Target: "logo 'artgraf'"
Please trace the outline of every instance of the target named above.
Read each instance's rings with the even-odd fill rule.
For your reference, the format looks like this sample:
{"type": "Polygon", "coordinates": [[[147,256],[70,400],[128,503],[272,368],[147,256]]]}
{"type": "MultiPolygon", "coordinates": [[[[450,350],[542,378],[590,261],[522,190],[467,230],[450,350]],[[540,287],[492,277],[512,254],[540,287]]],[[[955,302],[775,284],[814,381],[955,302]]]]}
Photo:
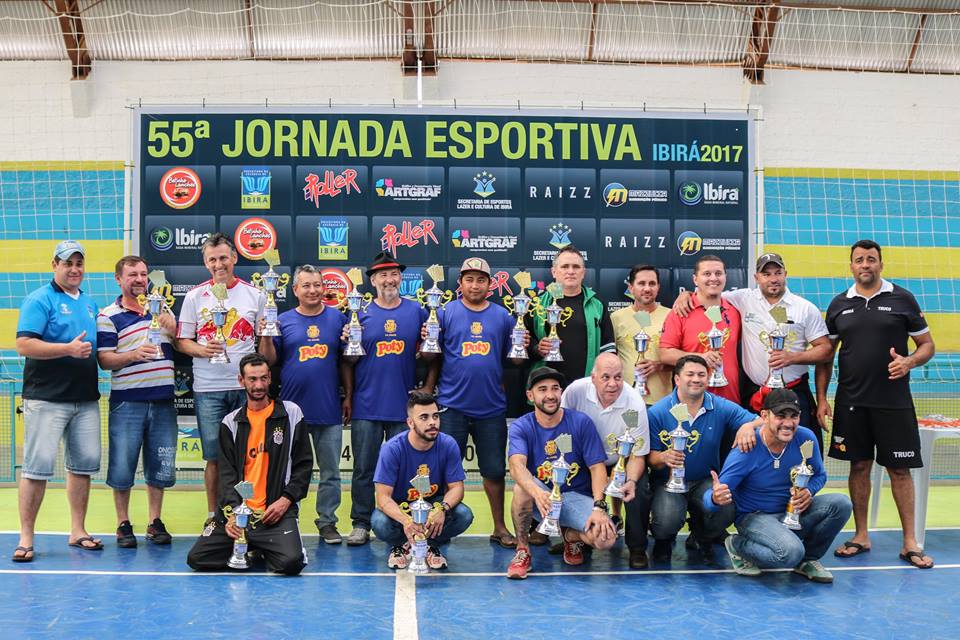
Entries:
{"type": "Polygon", "coordinates": [[[698,182],[690,181],[685,181],[679,185],[678,192],[680,200],[684,205],[691,206],[699,204],[703,199],[703,192],[702,187],[698,182]]]}
{"type": "Polygon", "coordinates": [[[250,260],[259,260],[268,251],[276,248],[277,242],[277,235],[274,226],[263,218],[249,218],[241,223],[237,228],[234,235],[234,242],[238,252],[244,257],[250,260]]]}
{"type": "Polygon", "coordinates": [[[269,169],[263,168],[243,168],[241,172],[241,209],[269,209],[271,201],[271,173],[269,169]]]}
{"type": "Polygon", "coordinates": [[[619,207],[626,203],[628,199],[628,190],[622,183],[614,182],[607,185],[604,189],[603,196],[606,207],[619,207]]]}
{"type": "Polygon", "coordinates": [[[375,181],[375,191],[379,197],[388,197],[400,201],[424,201],[437,198],[441,195],[442,185],[436,184],[398,184],[391,178],[380,178],[375,181]]]}
{"type": "Polygon", "coordinates": [[[349,229],[348,221],[343,218],[322,218],[318,225],[318,260],[348,260],[349,250],[349,243],[348,239],[349,229]]]}
{"type": "Polygon", "coordinates": [[[682,256],[687,256],[694,255],[699,252],[702,248],[703,241],[700,235],[692,231],[685,231],[678,236],[677,243],[678,250],[682,256]]]}
{"type": "Polygon", "coordinates": [[[463,240],[469,240],[470,236],[469,230],[463,229],[458,230],[453,230],[451,234],[451,240],[454,247],[459,248],[463,246],[463,240]]]}
{"type": "Polygon", "coordinates": [[[150,234],[150,242],[152,247],[159,251],[166,251],[172,248],[174,244],[174,234],[170,228],[163,226],[154,228],[150,234]]]}
{"type": "Polygon", "coordinates": [[[558,223],[551,226],[549,229],[551,236],[549,243],[551,245],[558,249],[562,249],[571,244],[570,235],[572,231],[572,228],[562,223],[558,223]]]}
{"type": "Polygon", "coordinates": [[[477,195],[483,198],[487,198],[496,192],[492,184],[496,181],[496,177],[492,174],[486,171],[474,175],[475,187],[473,192],[477,195]]]}
{"type": "Polygon", "coordinates": [[[169,207],[176,209],[185,209],[191,207],[199,200],[202,190],[201,182],[197,173],[190,169],[183,167],[178,167],[165,172],[160,181],[160,196],[169,207]]]}

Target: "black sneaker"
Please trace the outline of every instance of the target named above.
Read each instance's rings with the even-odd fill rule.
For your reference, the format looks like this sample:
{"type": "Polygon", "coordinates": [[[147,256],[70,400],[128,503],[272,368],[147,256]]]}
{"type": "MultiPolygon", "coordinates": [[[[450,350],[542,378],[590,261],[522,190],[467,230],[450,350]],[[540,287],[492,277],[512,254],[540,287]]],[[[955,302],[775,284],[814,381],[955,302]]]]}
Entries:
{"type": "Polygon", "coordinates": [[[156,545],[171,545],[172,537],[167,531],[162,521],[157,517],[147,528],[145,538],[156,545]]]}
{"type": "Polygon", "coordinates": [[[659,564],[667,564],[672,562],[673,540],[655,540],[652,552],[652,561],[659,564]]]}
{"type": "Polygon", "coordinates": [[[126,521],[121,522],[116,531],[117,545],[122,548],[137,548],[137,540],[133,532],[133,528],[131,524],[127,519],[126,521]]]}

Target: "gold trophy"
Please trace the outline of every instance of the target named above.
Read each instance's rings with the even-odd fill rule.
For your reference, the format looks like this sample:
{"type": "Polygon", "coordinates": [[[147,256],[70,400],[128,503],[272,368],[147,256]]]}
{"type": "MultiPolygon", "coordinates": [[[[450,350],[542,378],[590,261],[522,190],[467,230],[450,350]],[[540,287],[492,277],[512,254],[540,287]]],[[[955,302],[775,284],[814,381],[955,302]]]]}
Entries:
{"type": "Polygon", "coordinates": [[[228,519],[232,514],[235,519],[235,524],[240,530],[240,536],[234,541],[233,552],[228,562],[230,569],[244,570],[249,567],[246,557],[248,546],[246,535],[246,529],[254,512],[245,502],[254,496],[254,488],[252,483],[248,481],[241,481],[234,486],[235,491],[241,496],[241,503],[236,507],[231,509],[229,505],[223,509],[228,519]]]}
{"type": "MultiPolygon", "coordinates": [[[[683,452],[687,446],[687,442],[691,437],[691,433],[683,428],[683,421],[689,421],[691,417],[688,409],[686,405],[682,403],[678,403],[670,409],[671,415],[677,420],[677,427],[673,431],[669,433],[670,445],[674,450],[683,452]]],[[[687,493],[687,486],[685,480],[685,468],[682,466],[678,468],[671,467],[669,480],[665,487],[666,491],[673,493],[687,493]]]]}
{"type": "Polygon", "coordinates": [[[228,291],[226,285],[222,283],[218,283],[211,286],[211,293],[217,301],[213,308],[209,309],[205,308],[201,310],[201,317],[206,321],[212,321],[216,330],[215,337],[215,341],[223,345],[223,351],[210,357],[209,361],[213,364],[225,364],[230,362],[230,358],[227,354],[227,345],[223,330],[226,324],[230,310],[227,309],[224,302],[228,296],[228,291]]]}
{"type": "Polygon", "coordinates": [[[548,353],[542,360],[549,362],[562,362],[563,358],[560,352],[561,341],[557,333],[557,325],[565,325],[566,321],[573,315],[573,311],[571,307],[562,308],[557,304],[557,300],[563,296],[562,288],[559,283],[554,282],[547,286],[547,291],[550,295],[552,299],[551,304],[544,310],[547,322],[550,326],[550,330],[547,338],[550,342],[550,348],[548,353]]]}
{"type": "Polygon", "coordinates": [[[348,325],[348,344],[343,353],[346,356],[365,356],[365,351],[362,345],[362,327],[359,321],[358,314],[363,306],[364,297],[357,288],[363,283],[362,271],[358,268],[352,268],[347,272],[347,277],[353,284],[353,288],[346,296],[347,307],[351,315],[348,325]]]}
{"type": "MultiPolygon", "coordinates": [[[[760,332],[760,339],[769,350],[777,352],[784,350],[788,335],[783,329],[783,325],[787,323],[787,312],[785,308],[779,305],[770,309],[769,313],[776,323],[775,329],[769,333],[765,332],[760,332]]],[[[782,375],[783,369],[771,369],[769,377],[765,384],[769,389],[784,388],[785,384],[782,375]]]]}
{"type": "Polygon", "coordinates": [[[561,488],[565,483],[570,471],[570,466],[563,457],[572,450],[572,435],[564,433],[553,439],[560,456],[551,463],[551,473],[552,489],[550,494],[551,508],[547,515],[537,527],[536,531],[548,536],[561,534],[559,519],[563,503],[561,488]]]}
{"type": "Polygon", "coordinates": [[[642,397],[649,395],[649,391],[646,385],[647,376],[641,370],[640,365],[645,362],[645,355],[650,343],[650,336],[644,331],[644,327],[650,326],[651,322],[650,314],[644,311],[634,312],[633,316],[640,329],[638,333],[634,334],[633,338],[638,357],[635,364],[634,375],[634,387],[642,397]]]}
{"type": "Polygon", "coordinates": [[[534,299],[525,293],[531,289],[532,280],[531,273],[524,271],[520,271],[513,276],[520,288],[519,293],[515,296],[508,295],[503,297],[503,304],[512,315],[516,315],[517,320],[511,336],[511,348],[507,357],[511,359],[527,359],[528,355],[524,343],[527,333],[524,323],[524,317],[533,313],[536,309],[532,304],[534,299]]]}
{"type": "Polygon", "coordinates": [[[290,278],[289,274],[277,274],[273,268],[280,264],[279,252],[275,249],[264,252],[263,259],[268,265],[268,270],[265,274],[254,273],[250,279],[253,285],[265,292],[266,296],[266,302],[263,312],[265,326],[261,336],[270,337],[280,336],[280,332],[277,322],[278,309],[275,300],[275,296],[278,292],[282,292],[284,288],[289,282],[290,278]]]}
{"type": "Polygon", "coordinates": [[[147,277],[153,286],[149,294],[137,296],[137,301],[143,308],[145,313],[149,313],[151,317],[147,338],[148,342],[156,347],[156,353],[152,359],[159,360],[164,358],[162,350],[163,336],[163,331],[158,319],[165,310],[170,310],[175,301],[172,295],[172,287],[166,280],[164,270],[152,270],[147,277]]]}
{"type": "MultiPolygon", "coordinates": [[[[798,491],[807,487],[811,478],[814,474],[812,467],[806,464],[806,460],[812,457],[813,453],[814,441],[808,440],[800,445],[800,450],[802,459],[800,464],[790,470],[791,481],[794,489],[798,491]]],[[[794,511],[793,500],[792,495],[786,507],[786,515],[780,520],[788,529],[795,530],[799,530],[802,528],[800,522],[800,514],[794,511]]],[[[779,465],[779,460],[775,460],[775,467],[779,465]]]]}
{"type": "MultiPolygon", "coordinates": [[[[705,314],[712,324],[711,330],[705,334],[701,333],[699,337],[701,345],[705,347],[710,351],[716,352],[722,355],[722,350],[730,334],[729,328],[722,331],[718,329],[717,325],[722,319],[721,311],[719,306],[714,305],[706,309],[705,314]]],[[[724,374],[722,362],[717,367],[712,368],[708,382],[708,386],[712,388],[727,386],[728,382],[724,374]]]]}
{"type": "Polygon", "coordinates": [[[429,315],[425,324],[426,328],[426,338],[422,344],[420,353],[442,353],[439,341],[440,335],[440,325],[436,309],[441,308],[453,299],[453,292],[449,291],[444,292],[438,286],[438,282],[444,281],[444,268],[440,265],[434,264],[426,269],[426,273],[433,281],[431,288],[425,291],[421,288],[417,290],[416,297],[418,302],[429,309],[429,315]]]}
{"type": "Polygon", "coordinates": [[[643,447],[644,442],[639,433],[638,421],[639,413],[633,409],[622,412],[621,417],[625,424],[625,429],[621,435],[615,436],[611,433],[608,437],[608,446],[615,444],[615,449],[618,454],[618,459],[613,469],[612,477],[604,492],[608,496],[621,499],[624,497],[623,486],[626,481],[626,461],[630,456],[635,446],[643,447]]]}

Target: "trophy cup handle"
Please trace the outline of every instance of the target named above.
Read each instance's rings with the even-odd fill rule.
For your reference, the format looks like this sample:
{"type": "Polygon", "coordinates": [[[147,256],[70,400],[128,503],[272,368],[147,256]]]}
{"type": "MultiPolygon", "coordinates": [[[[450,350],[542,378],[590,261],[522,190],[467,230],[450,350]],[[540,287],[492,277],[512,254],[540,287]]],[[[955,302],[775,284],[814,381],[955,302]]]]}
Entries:
{"type": "Polygon", "coordinates": [[[426,306],[426,291],[422,288],[418,288],[415,294],[416,301],[422,306],[426,306]]]}
{"type": "Polygon", "coordinates": [[[503,306],[507,309],[512,316],[514,313],[514,301],[512,296],[508,294],[502,298],[502,302],[503,306]]]}
{"type": "Polygon", "coordinates": [[[258,288],[262,288],[263,280],[262,275],[258,272],[254,272],[251,276],[250,280],[253,285],[258,288]]]}
{"type": "Polygon", "coordinates": [[[446,290],[443,295],[441,303],[441,307],[445,306],[448,303],[454,299],[454,293],[450,290],[446,290]]]}
{"type": "Polygon", "coordinates": [[[278,287],[285,287],[290,281],[290,273],[285,273],[280,275],[278,282],[278,287]]]}

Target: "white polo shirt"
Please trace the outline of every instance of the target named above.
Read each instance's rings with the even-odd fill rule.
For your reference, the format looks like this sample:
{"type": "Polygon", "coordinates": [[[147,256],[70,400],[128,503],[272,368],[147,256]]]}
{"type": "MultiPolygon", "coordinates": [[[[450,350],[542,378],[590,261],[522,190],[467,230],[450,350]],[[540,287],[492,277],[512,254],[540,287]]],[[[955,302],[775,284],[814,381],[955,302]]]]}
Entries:
{"type": "Polygon", "coordinates": [[[649,453],[650,447],[649,429],[646,406],[643,399],[635,389],[625,383],[620,395],[613,404],[606,408],[601,408],[596,390],[590,377],[585,377],[572,382],[564,391],[561,398],[561,407],[573,409],[586,414],[592,419],[609,455],[606,464],[611,465],[617,462],[618,456],[615,451],[610,453],[611,448],[616,448],[607,441],[608,435],[620,436],[626,427],[621,417],[622,412],[632,409],[638,411],[638,425],[640,438],[634,448],[633,453],[638,456],[649,453]]]}
{"type": "MultiPolygon", "coordinates": [[[[741,338],[743,367],[750,379],[757,385],[763,385],[769,379],[768,346],[760,337],[761,332],[771,332],[777,327],[769,312],[775,305],[771,305],[757,288],[723,292],[722,297],[733,305],[741,314],[742,329],[741,338]]],[[[781,327],[788,334],[784,349],[795,352],[803,352],[813,340],[828,335],[828,330],[819,310],[809,301],[787,290],[777,304],[786,308],[788,323],[781,327]]],[[[783,368],[784,383],[790,383],[808,372],[809,365],[796,364],[783,368]]]]}

